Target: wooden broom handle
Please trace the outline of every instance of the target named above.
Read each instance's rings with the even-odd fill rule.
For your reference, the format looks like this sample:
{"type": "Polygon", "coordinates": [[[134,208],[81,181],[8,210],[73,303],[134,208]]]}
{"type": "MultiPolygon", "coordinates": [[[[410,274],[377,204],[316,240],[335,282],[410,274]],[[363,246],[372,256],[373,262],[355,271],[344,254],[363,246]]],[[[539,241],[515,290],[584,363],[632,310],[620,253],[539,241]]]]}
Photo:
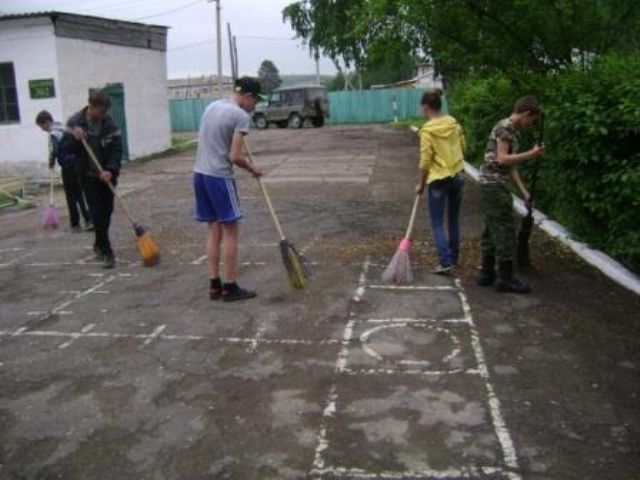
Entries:
{"type": "MultiPolygon", "coordinates": [[[[106,182],[108,186],[114,195],[119,201],[121,206],[127,217],[132,224],[136,223],[123,200],[118,193],[110,181],[106,182]]],[[[100,174],[104,171],[93,151],[85,139],[81,139],[82,143],[90,158],[94,166],[100,174]]]]}
{"type": "MultiPolygon", "coordinates": [[[[266,203],[269,211],[281,240],[285,240],[285,236],[283,230],[265,186],[260,177],[256,177],[259,186],[266,203]]],[[[243,134],[242,141],[243,145],[247,153],[248,158],[250,163],[254,165],[253,157],[248,144],[245,139],[243,134]]]]}
{"type": "Polygon", "coordinates": [[[54,168],[51,169],[50,182],[50,205],[53,205],[53,197],[54,177],[54,168]]]}
{"type": "Polygon", "coordinates": [[[405,236],[405,238],[410,238],[413,230],[416,216],[421,196],[420,194],[416,194],[415,197],[410,218],[408,227],[405,236]]]}

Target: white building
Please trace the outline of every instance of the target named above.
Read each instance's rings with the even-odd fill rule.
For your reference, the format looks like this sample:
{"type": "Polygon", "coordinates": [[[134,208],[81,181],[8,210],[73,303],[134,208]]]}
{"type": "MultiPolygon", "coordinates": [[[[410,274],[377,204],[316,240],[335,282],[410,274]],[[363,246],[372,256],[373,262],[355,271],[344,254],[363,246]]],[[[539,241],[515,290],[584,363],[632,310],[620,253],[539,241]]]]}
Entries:
{"type": "Polygon", "coordinates": [[[169,99],[176,99],[207,98],[217,98],[228,95],[233,92],[233,81],[232,77],[222,76],[222,94],[219,90],[218,77],[211,75],[212,76],[191,77],[187,78],[173,79],[168,80],[169,99]]]}
{"type": "Polygon", "coordinates": [[[0,16],[0,171],[29,171],[36,165],[45,167],[47,152],[47,136],[35,124],[35,115],[42,110],[48,110],[56,120],[64,122],[73,114],[85,106],[90,88],[106,88],[112,101],[111,114],[123,130],[124,148],[128,158],[132,159],[165,150],[170,147],[171,139],[167,89],[166,49],[167,27],[58,12],[44,12],[29,14],[0,16]]]}

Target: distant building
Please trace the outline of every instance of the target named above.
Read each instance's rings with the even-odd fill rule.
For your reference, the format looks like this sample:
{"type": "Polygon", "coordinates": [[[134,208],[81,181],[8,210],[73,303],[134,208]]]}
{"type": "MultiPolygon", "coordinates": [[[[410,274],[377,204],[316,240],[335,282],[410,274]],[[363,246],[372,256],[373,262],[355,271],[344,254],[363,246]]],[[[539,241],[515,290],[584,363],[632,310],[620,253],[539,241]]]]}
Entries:
{"type": "Polygon", "coordinates": [[[443,84],[442,77],[436,74],[434,65],[430,63],[426,63],[417,67],[412,78],[388,84],[371,85],[371,89],[378,89],[401,88],[406,87],[427,90],[437,88],[443,88],[443,84]]]}
{"type": "Polygon", "coordinates": [[[177,79],[172,79],[168,80],[169,99],[176,99],[211,98],[218,98],[230,94],[233,90],[233,81],[231,77],[222,76],[222,94],[219,89],[218,80],[217,76],[212,75],[210,76],[192,77],[177,79]]]}
{"type": "Polygon", "coordinates": [[[134,158],[168,149],[171,143],[170,122],[167,97],[166,62],[167,27],[59,12],[36,13],[0,16],[0,165],[33,163],[44,167],[47,149],[47,137],[34,123],[36,114],[43,109],[50,111],[56,120],[65,122],[68,117],[86,105],[89,90],[93,88],[105,88],[112,101],[111,114],[122,129],[126,157],[134,158]]]}

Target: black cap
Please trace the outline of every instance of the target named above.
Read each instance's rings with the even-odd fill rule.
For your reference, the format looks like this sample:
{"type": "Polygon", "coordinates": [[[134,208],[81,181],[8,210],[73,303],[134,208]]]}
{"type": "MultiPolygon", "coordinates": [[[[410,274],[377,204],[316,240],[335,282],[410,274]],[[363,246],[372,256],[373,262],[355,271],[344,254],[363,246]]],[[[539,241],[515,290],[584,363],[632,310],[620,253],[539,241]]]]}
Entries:
{"type": "Polygon", "coordinates": [[[261,87],[260,82],[256,79],[252,77],[241,77],[235,81],[234,92],[241,94],[250,94],[256,98],[260,98],[261,94],[261,87]]]}

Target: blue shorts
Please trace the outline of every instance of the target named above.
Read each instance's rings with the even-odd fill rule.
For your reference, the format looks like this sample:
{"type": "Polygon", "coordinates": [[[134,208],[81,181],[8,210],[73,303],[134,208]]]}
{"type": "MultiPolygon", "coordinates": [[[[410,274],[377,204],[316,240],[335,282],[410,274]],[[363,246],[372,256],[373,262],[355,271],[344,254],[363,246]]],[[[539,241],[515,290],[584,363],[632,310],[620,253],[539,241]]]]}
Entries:
{"type": "Polygon", "coordinates": [[[200,173],[195,173],[193,177],[196,205],[194,218],[198,221],[205,222],[234,223],[243,217],[239,207],[239,200],[234,178],[226,178],[207,175],[200,173]]]}

